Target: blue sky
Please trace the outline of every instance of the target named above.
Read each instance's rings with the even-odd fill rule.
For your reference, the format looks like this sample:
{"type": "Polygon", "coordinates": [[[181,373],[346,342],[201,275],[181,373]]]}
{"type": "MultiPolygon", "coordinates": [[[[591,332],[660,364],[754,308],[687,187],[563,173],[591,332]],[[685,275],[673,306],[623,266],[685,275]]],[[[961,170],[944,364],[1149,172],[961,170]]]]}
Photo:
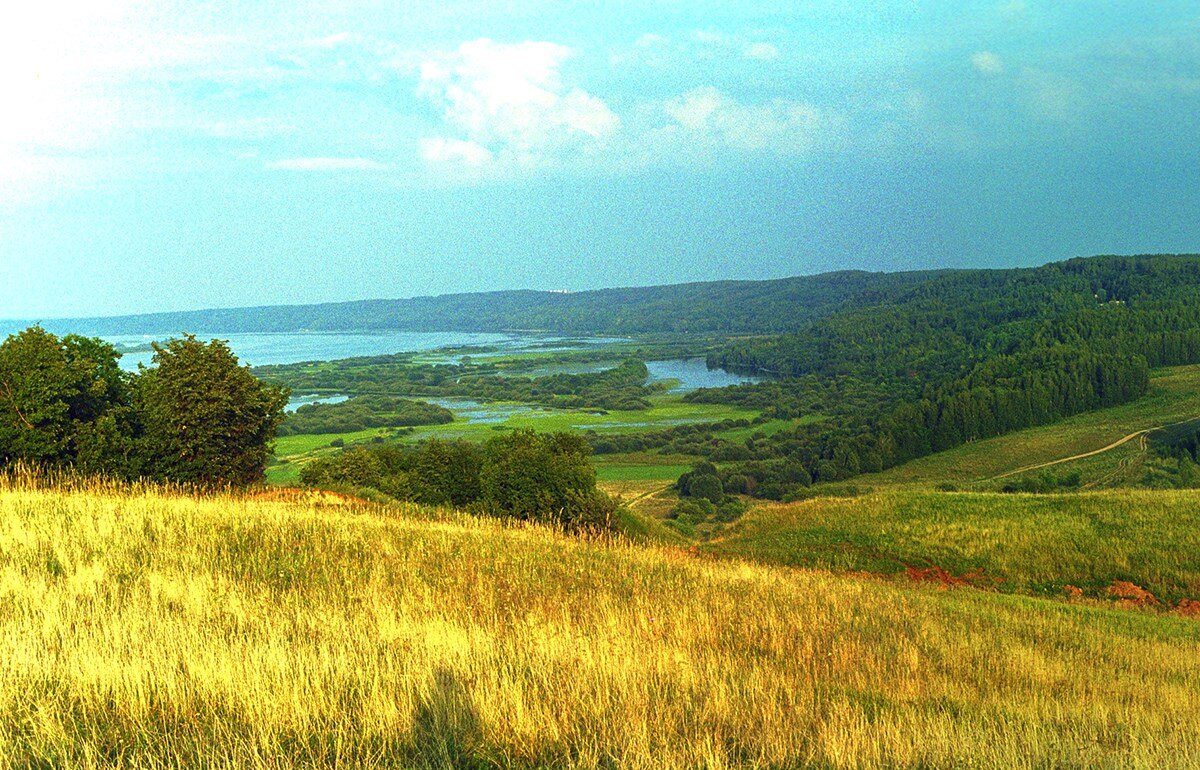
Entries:
{"type": "Polygon", "coordinates": [[[6,12],[0,48],[0,318],[32,318],[402,296],[518,287],[568,289],[728,278],[763,278],[831,270],[1026,265],[1091,254],[1200,250],[1200,3],[1071,0],[561,3],[541,2],[43,2],[6,12]]]}

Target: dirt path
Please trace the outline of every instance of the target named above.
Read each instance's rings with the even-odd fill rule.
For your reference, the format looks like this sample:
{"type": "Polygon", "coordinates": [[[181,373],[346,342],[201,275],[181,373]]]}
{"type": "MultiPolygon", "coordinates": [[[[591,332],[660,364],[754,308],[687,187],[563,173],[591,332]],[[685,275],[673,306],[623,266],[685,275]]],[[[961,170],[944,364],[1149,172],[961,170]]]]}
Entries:
{"type": "Polygon", "coordinates": [[[651,490],[638,495],[625,502],[625,504],[632,508],[637,503],[650,497],[658,494],[670,488],[670,483],[662,487],[651,490]]]}
{"type": "Polygon", "coordinates": [[[1031,471],[1098,455],[1116,448],[1136,438],[1141,437],[1141,447],[1144,452],[1147,445],[1146,437],[1150,432],[1159,429],[1162,425],[1140,430],[1123,437],[1112,443],[1102,448],[1042,463],[1027,466],[992,477],[986,480],[992,481],[1031,471]]]}
{"type": "MultiPolygon", "coordinates": [[[[1102,448],[1042,463],[1027,466],[985,479],[982,481],[992,481],[1031,471],[1098,455],[1121,446],[1134,439],[1140,437],[1139,450],[1144,454],[1149,448],[1148,435],[1154,431],[1192,422],[1194,418],[1157,426],[1133,432],[1102,448]]],[[[1129,460],[1124,460],[1121,465],[1122,469],[1129,464],[1129,460]]]]}

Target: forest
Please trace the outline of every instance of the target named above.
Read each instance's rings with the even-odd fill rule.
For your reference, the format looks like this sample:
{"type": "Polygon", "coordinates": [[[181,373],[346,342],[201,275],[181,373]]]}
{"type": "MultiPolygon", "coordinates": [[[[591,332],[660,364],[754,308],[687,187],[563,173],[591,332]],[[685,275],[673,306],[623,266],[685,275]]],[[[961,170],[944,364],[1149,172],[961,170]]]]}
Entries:
{"type": "Polygon", "coordinates": [[[820,420],[734,443],[702,429],[675,429],[637,436],[592,438],[598,452],[647,451],[695,454],[723,464],[722,473],[738,491],[780,500],[812,483],[845,480],[980,439],[1053,422],[1074,414],[1128,402],[1145,394],[1150,368],[1200,362],[1200,261],[1192,256],[1082,258],[1028,270],[964,271],[937,275],[888,301],[830,314],[797,333],[733,341],[710,356],[710,364],[777,376],[765,383],[689,393],[688,400],[756,406],[772,417],[823,416],[820,420]]]}

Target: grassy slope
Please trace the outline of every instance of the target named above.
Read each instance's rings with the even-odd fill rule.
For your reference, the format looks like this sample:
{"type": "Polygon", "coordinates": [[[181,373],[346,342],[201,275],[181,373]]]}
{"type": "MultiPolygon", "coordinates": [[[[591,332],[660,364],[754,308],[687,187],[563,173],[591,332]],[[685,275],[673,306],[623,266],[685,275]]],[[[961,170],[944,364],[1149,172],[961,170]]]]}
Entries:
{"type": "MultiPolygon", "coordinates": [[[[922,458],[882,473],[861,476],[854,482],[870,486],[929,486],[946,481],[961,484],[975,483],[1020,468],[1098,449],[1134,431],[1200,417],[1200,365],[1159,369],[1153,373],[1150,392],[1141,399],[1118,407],[1077,415],[1052,425],[1029,429],[991,439],[971,443],[948,451],[922,458]]],[[[1112,470],[1123,454],[1106,454],[1080,466],[1070,463],[1054,467],[1055,472],[1066,472],[1078,468],[1097,478],[1112,470]]],[[[1137,449],[1135,444],[1124,448],[1126,453],[1137,449]]]]}
{"type": "Polygon", "coordinates": [[[435,520],[292,503],[0,488],[0,648],[0,766],[289,766],[724,767],[1193,766],[1200,761],[1200,625],[1193,621],[973,591],[938,591],[814,573],[691,558],[676,550],[580,542],[550,532],[453,517],[435,520]]]}
{"type": "Polygon", "coordinates": [[[905,565],[921,568],[937,565],[956,576],[982,570],[977,582],[1003,590],[1061,595],[1067,584],[1099,597],[1115,581],[1128,581],[1151,591],[1160,599],[1173,604],[1183,598],[1200,599],[1200,491],[1182,491],[1112,491],[1055,495],[1017,495],[905,491],[840,499],[818,499],[796,504],[758,507],[747,514],[719,540],[702,546],[711,553],[789,565],[887,573],[905,572],[905,565]]]}

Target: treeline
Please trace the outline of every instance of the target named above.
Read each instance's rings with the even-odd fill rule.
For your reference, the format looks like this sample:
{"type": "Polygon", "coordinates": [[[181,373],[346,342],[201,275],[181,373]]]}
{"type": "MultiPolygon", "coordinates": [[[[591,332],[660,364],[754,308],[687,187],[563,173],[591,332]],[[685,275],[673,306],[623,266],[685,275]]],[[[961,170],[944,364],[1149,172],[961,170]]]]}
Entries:
{"type": "Polygon", "coordinates": [[[1151,431],[1148,437],[1151,448],[1161,456],[1185,456],[1193,462],[1200,462],[1200,419],[1197,419],[1168,426],[1151,431]]]}
{"type": "Polygon", "coordinates": [[[861,413],[887,403],[896,402],[922,394],[920,384],[910,379],[893,378],[870,380],[848,375],[832,376],[807,375],[794,378],[769,379],[759,383],[735,385],[722,388],[701,388],[684,394],[683,400],[694,403],[717,403],[759,410],[767,419],[793,419],[815,414],[831,415],[861,413]]]}
{"type": "Polygon", "coordinates": [[[254,372],[266,380],[287,387],[297,392],[422,397],[467,398],[491,401],[516,401],[560,408],[591,408],[609,410],[640,410],[650,407],[649,398],[658,388],[646,384],[649,373],[643,361],[630,360],[604,371],[575,374],[553,374],[541,377],[500,376],[489,364],[432,365],[412,363],[410,356],[380,356],[318,364],[299,364],[259,367],[254,372]]]}
{"type": "Polygon", "coordinates": [[[775,333],[802,328],[806,323],[850,304],[875,302],[880,297],[938,274],[933,272],[885,273],[846,271],[763,281],[723,281],[574,292],[508,291],[310,305],[246,308],[86,319],[69,322],[71,329],[109,335],[166,332],[187,328],[223,333],[246,332],[344,331],[383,330],[491,332],[539,330],[567,334],[630,334],[775,333]]]}
{"type": "Polygon", "coordinates": [[[310,486],[378,491],[394,499],[430,505],[450,506],[476,513],[548,523],[571,530],[612,528],[616,504],[596,488],[596,474],[589,460],[590,450],[581,435],[520,430],[492,438],[484,443],[427,441],[414,448],[387,445],[350,449],[333,456],[312,461],[301,470],[301,482],[310,486]]]}
{"type": "Polygon", "coordinates": [[[1031,269],[949,272],[907,288],[874,305],[846,309],[821,318],[797,333],[732,342],[709,356],[710,364],[740,371],[761,372],[790,377],[850,375],[864,379],[905,378],[940,384],[967,375],[974,365],[993,357],[1063,344],[1086,346],[1098,352],[1121,354],[1134,351],[1144,356],[1151,367],[1192,361],[1200,357],[1200,257],[1163,255],[1143,257],[1100,257],[1072,260],[1031,269]]]}
{"type": "Polygon", "coordinates": [[[374,428],[445,424],[452,422],[454,418],[451,411],[438,405],[425,402],[382,396],[357,396],[338,403],[317,403],[304,405],[287,415],[277,431],[279,436],[290,435],[348,433],[374,428]]]}
{"type": "Polygon", "coordinates": [[[132,374],[120,370],[116,348],[100,340],[73,335],[61,339],[37,326],[7,338],[0,346],[0,467],[20,463],[130,479],[151,479],[186,483],[247,485],[261,480],[288,397],[287,390],[260,383],[222,341],[202,342],[189,335],[154,347],[153,367],[132,374]]]}

